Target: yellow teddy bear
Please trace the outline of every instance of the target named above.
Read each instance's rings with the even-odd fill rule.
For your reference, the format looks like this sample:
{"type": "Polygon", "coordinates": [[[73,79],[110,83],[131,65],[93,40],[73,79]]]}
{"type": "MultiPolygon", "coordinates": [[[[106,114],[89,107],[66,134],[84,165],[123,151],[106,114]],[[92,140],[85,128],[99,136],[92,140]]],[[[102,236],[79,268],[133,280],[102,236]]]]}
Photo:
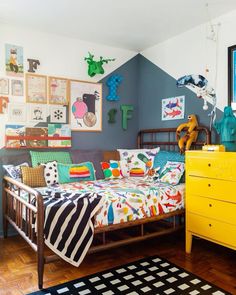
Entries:
{"type": "Polygon", "coordinates": [[[192,114],[188,116],[188,122],[180,124],[177,129],[176,132],[176,136],[178,143],[179,149],[180,147],[180,152],[181,154],[185,152],[185,150],[189,150],[192,143],[193,141],[194,143],[197,139],[198,133],[197,129],[198,125],[198,121],[197,120],[196,115],[192,114]],[[181,137],[180,138],[180,134],[183,129],[186,129],[186,133],[181,137]]]}

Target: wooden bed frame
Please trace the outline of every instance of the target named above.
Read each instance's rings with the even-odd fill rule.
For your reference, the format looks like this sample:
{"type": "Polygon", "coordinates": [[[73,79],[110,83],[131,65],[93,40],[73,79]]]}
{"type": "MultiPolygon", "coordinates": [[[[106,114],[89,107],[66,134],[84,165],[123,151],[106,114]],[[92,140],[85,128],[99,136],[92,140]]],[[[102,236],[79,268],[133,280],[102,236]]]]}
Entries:
{"type": "MultiPolygon", "coordinates": [[[[3,194],[2,198],[3,206],[3,223],[4,237],[7,237],[9,222],[16,230],[29,244],[37,254],[38,280],[39,289],[43,288],[43,280],[44,264],[57,260],[59,257],[54,254],[47,257],[44,252],[45,245],[44,242],[44,208],[43,199],[39,192],[21,183],[16,181],[9,177],[5,176],[3,180],[3,194]],[[28,193],[28,201],[23,200],[20,196],[22,190],[28,193]],[[33,225],[35,216],[37,219],[37,226],[36,231],[33,225]],[[36,198],[36,206],[32,205],[32,198],[36,198]],[[13,192],[13,186],[17,187],[17,194],[15,189],[13,192]],[[23,212],[25,212],[25,216],[23,218],[23,212]]],[[[90,253],[104,250],[152,238],[157,236],[174,232],[184,227],[183,219],[184,215],[184,209],[169,213],[119,224],[110,225],[99,228],[95,228],[95,236],[93,244],[89,251],[90,253]],[[111,241],[115,236],[115,240],[111,241]]],[[[177,150],[178,147],[175,136],[176,128],[167,128],[163,129],[155,129],[141,130],[138,134],[138,148],[150,147],[148,148],[159,146],[163,149],[168,150],[177,150]]],[[[193,148],[198,148],[205,144],[210,144],[211,138],[210,131],[205,127],[198,127],[200,137],[198,137],[203,139],[193,144],[193,148]]],[[[109,151],[104,153],[104,160],[115,159],[119,159],[118,152],[109,151]]]]}

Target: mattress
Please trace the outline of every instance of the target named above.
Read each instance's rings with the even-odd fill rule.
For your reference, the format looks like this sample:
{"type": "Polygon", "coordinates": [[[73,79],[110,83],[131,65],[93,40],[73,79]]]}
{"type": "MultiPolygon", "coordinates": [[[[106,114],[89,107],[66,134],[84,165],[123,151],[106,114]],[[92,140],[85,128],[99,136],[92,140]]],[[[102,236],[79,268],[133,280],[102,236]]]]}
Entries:
{"type": "MultiPolygon", "coordinates": [[[[184,208],[184,200],[185,184],[173,185],[162,183],[150,183],[142,179],[129,177],[129,178],[106,180],[88,181],[72,183],[61,184],[55,187],[37,188],[37,189],[42,195],[55,194],[59,194],[66,191],[67,194],[78,192],[76,193],[95,192],[102,196],[102,203],[101,207],[95,216],[95,228],[113,224],[118,224],[123,222],[135,220],[148,217],[156,216],[160,214],[172,212],[176,210],[184,208]]],[[[26,197],[23,194],[22,197],[26,197]]]]}

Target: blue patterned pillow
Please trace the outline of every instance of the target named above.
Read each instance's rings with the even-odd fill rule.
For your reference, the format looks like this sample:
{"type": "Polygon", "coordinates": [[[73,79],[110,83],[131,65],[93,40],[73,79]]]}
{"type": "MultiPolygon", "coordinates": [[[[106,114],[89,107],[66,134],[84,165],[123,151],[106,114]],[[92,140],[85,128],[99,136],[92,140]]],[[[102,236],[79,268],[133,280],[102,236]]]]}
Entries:
{"type": "MultiPolygon", "coordinates": [[[[158,171],[162,171],[164,167],[168,161],[175,162],[185,162],[185,156],[179,153],[180,152],[168,151],[159,151],[159,153],[155,156],[153,168],[156,169],[154,168],[160,167],[160,170],[158,171]]],[[[184,183],[185,181],[185,174],[181,177],[180,183],[184,183]]]]}

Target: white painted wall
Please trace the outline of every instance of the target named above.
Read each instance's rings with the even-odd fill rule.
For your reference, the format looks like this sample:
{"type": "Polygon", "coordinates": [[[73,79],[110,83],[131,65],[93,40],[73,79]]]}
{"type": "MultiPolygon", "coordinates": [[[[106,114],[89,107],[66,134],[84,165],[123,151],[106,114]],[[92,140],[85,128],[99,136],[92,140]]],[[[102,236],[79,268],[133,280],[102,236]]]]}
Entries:
{"type": "Polygon", "coordinates": [[[206,77],[213,88],[215,88],[217,97],[217,107],[222,110],[227,105],[228,99],[228,65],[227,48],[232,45],[236,44],[236,9],[230,13],[224,15],[211,21],[214,25],[220,23],[217,43],[206,39],[207,33],[209,29],[209,25],[204,24],[172,38],[162,43],[156,45],[145,50],[140,53],[163,70],[176,79],[188,74],[200,74],[206,77]],[[217,64],[216,61],[216,48],[218,45],[218,51],[217,64]],[[209,68],[209,72],[207,76],[205,72],[206,66],[209,68]],[[216,83],[215,82],[215,77],[217,78],[216,83]]]}
{"type": "MultiPolygon", "coordinates": [[[[76,39],[66,37],[32,30],[28,28],[19,28],[12,26],[0,24],[0,52],[1,56],[0,61],[0,77],[5,77],[5,44],[7,43],[22,46],[24,50],[24,67],[26,72],[28,68],[27,58],[32,58],[39,59],[41,64],[37,73],[47,75],[76,79],[90,81],[96,81],[100,80],[130,59],[135,56],[138,52],[86,42],[76,39]],[[101,55],[105,58],[116,58],[116,60],[107,64],[104,64],[105,74],[103,75],[97,75],[93,78],[90,78],[87,73],[87,64],[84,60],[84,57],[88,55],[89,50],[98,60],[101,55]]],[[[0,114],[0,148],[4,146],[5,125],[7,122],[7,114],[0,114]]],[[[9,96],[10,102],[25,102],[25,97],[13,97],[9,96]]]]}

